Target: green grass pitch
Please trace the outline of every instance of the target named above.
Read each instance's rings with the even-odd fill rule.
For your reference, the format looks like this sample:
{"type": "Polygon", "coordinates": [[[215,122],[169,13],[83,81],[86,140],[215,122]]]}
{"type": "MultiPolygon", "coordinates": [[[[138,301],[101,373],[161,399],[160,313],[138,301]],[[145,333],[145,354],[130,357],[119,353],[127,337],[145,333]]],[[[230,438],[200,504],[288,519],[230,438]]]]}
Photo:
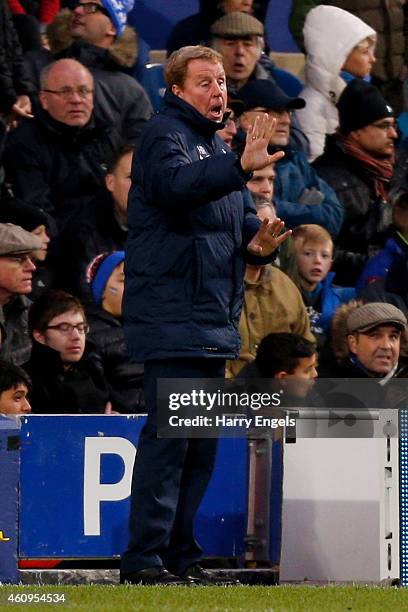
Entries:
{"type": "Polygon", "coordinates": [[[408,589],[389,587],[385,588],[360,586],[293,586],[263,587],[259,586],[217,587],[150,587],[89,585],[91,586],[51,586],[47,587],[21,586],[0,586],[0,610],[5,612],[31,610],[41,611],[59,610],[63,612],[70,610],[81,610],[89,612],[123,612],[127,611],[138,612],[227,612],[232,611],[241,612],[349,612],[396,612],[408,610],[408,589]],[[65,594],[66,603],[47,603],[30,604],[25,597],[21,603],[8,601],[10,595],[41,595],[51,593],[65,594]]]}

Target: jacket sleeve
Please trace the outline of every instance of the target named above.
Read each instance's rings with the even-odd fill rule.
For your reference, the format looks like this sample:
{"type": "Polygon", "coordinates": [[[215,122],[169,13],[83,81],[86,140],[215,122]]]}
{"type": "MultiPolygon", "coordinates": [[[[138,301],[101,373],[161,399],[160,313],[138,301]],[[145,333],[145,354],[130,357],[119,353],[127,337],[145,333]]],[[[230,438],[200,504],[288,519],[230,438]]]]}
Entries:
{"type": "MultiPolygon", "coordinates": [[[[336,237],[340,231],[343,222],[344,214],[343,208],[334,191],[324,180],[319,177],[314,169],[307,163],[302,165],[303,178],[302,179],[304,188],[310,188],[314,187],[324,195],[324,200],[319,204],[300,204],[298,201],[288,200],[280,196],[275,192],[274,200],[277,211],[279,217],[283,219],[288,228],[293,228],[301,224],[307,224],[311,223],[320,225],[327,229],[332,236],[336,237]]],[[[289,196],[293,196],[293,190],[290,185],[282,185],[284,189],[289,189],[289,196]]],[[[299,197],[300,193],[296,196],[299,197]]]]}
{"type": "Polygon", "coordinates": [[[23,128],[18,128],[10,137],[6,145],[3,161],[6,172],[6,178],[11,183],[14,195],[21,198],[27,203],[42,209],[45,212],[53,216],[55,215],[55,207],[50,198],[50,190],[46,174],[46,170],[43,166],[41,160],[42,157],[34,145],[30,147],[28,141],[24,142],[24,132],[17,134],[23,128]]]}
{"type": "Polygon", "coordinates": [[[138,162],[142,164],[141,173],[143,187],[148,201],[159,207],[169,209],[188,206],[193,207],[206,204],[225,196],[234,191],[241,191],[245,185],[245,175],[239,168],[236,155],[232,153],[214,155],[198,161],[192,161],[186,146],[177,134],[169,133],[141,144],[142,154],[138,156],[138,162]]]}

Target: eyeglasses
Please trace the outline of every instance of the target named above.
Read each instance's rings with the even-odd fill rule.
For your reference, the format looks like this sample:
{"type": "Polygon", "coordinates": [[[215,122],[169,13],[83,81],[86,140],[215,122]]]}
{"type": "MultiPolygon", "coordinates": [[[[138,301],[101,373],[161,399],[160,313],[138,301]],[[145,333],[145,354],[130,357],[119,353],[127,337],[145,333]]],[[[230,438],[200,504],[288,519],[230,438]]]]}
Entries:
{"type": "Polygon", "coordinates": [[[81,86],[75,89],[70,87],[66,87],[59,90],[43,89],[42,91],[53,94],[59,96],[65,100],[67,100],[75,94],[77,94],[82,100],[91,95],[92,95],[94,90],[89,88],[85,86],[81,86]]]}
{"type": "Polygon", "coordinates": [[[109,13],[104,7],[99,4],[95,2],[89,2],[87,3],[78,3],[76,8],[82,8],[85,14],[94,14],[98,12],[99,12],[109,17],[109,13]]]}
{"type": "Polygon", "coordinates": [[[396,130],[397,127],[395,123],[391,123],[386,121],[382,121],[384,122],[370,124],[372,125],[371,126],[385,131],[389,131],[391,129],[396,130]]]}
{"type": "Polygon", "coordinates": [[[0,256],[1,259],[6,259],[15,263],[22,266],[28,263],[32,264],[33,262],[31,256],[27,254],[24,254],[20,255],[4,255],[0,256]]]}
{"type": "Polygon", "coordinates": [[[75,328],[80,334],[87,334],[89,331],[89,325],[84,322],[79,323],[75,325],[65,322],[55,325],[50,325],[45,328],[48,329],[55,330],[65,335],[70,335],[75,328]]]}

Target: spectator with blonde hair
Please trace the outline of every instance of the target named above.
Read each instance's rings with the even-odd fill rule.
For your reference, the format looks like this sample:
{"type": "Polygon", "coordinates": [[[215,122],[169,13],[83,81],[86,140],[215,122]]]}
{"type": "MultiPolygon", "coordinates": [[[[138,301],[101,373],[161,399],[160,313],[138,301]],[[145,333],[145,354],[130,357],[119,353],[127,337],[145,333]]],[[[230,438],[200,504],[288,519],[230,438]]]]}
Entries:
{"type": "Polygon", "coordinates": [[[346,303],[355,298],[355,289],[351,287],[338,287],[333,284],[335,273],[330,271],[333,260],[333,241],[327,230],[316,224],[304,224],[295,228],[292,234],[293,250],[299,276],[300,290],[309,316],[311,330],[317,339],[320,348],[324,345],[334,313],[341,304],[346,303]]]}

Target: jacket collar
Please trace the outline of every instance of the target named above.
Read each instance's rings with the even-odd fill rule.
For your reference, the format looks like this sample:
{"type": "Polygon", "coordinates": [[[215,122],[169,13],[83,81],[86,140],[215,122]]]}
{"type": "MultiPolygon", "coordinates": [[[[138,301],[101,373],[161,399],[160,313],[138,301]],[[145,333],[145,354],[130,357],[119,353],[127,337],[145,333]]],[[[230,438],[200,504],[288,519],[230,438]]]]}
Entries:
{"type": "Polygon", "coordinates": [[[89,122],[84,127],[69,126],[61,122],[56,120],[48,113],[41,108],[36,108],[36,118],[41,125],[49,132],[61,139],[67,142],[79,140],[83,138],[87,138],[96,135],[105,133],[111,127],[101,119],[96,116],[94,112],[92,114],[89,122]]]}
{"type": "Polygon", "coordinates": [[[167,90],[164,96],[164,102],[161,113],[175,116],[193,127],[198,132],[207,138],[212,138],[217,131],[225,127],[225,123],[220,123],[210,120],[205,117],[191,105],[179,97],[174,95],[171,91],[167,90]]]}

